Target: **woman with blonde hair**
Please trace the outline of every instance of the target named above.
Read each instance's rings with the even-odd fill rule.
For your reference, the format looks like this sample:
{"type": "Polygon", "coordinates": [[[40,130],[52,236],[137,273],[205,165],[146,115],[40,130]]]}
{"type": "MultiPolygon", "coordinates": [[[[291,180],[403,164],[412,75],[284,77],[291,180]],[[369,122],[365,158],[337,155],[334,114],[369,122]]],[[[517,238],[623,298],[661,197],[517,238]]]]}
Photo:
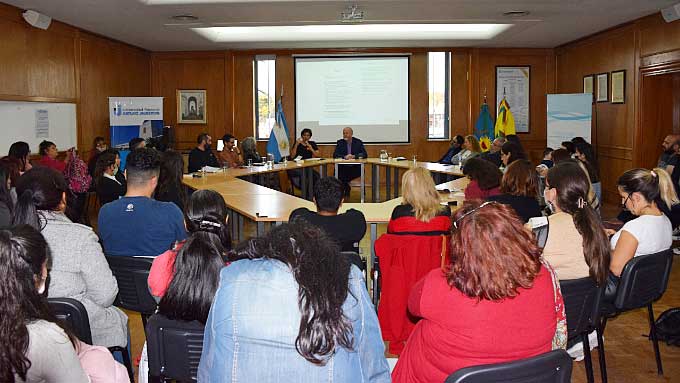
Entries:
{"type": "Polygon", "coordinates": [[[384,341],[389,341],[389,352],[396,355],[400,354],[415,324],[407,314],[407,298],[411,287],[431,270],[444,264],[448,258],[451,221],[451,212],[448,206],[440,204],[438,193],[429,171],[423,168],[413,168],[405,173],[402,180],[403,199],[401,204],[395,207],[388,225],[387,232],[376,241],[375,250],[379,260],[382,284],[382,291],[378,314],[384,341]]]}
{"type": "Polygon", "coordinates": [[[460,164],[462,167],[471,158],[481,155],[482,151],[478,139],[473,135],[469,135],[465,137],[463,145],[463,149],[451,159],[451,164],[460,164]]]}

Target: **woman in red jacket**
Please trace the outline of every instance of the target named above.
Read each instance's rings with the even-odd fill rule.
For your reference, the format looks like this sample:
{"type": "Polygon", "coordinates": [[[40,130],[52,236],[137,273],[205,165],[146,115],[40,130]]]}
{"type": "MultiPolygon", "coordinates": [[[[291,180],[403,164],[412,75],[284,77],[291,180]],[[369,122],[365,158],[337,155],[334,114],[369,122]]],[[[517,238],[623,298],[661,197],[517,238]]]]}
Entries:
{"type": "Polygon", "coordinates": [[[553,348],[566,346],[566,324],[561,294],[554,275],[540,260],[541,250],[509,206],[494,202],[473,201],[465,204],[455,215],[451,250],[451,262],[446,268],[433,270],[414,286],[409,297],[408,307],[411,314],[420,318],[399,359],[392,376],[394,382],[442,382],[454,371],[469,366],[504,362],[535,356],[549,351],[553,348]]]}
{"type": "Polygon", "coordinates": [[[386,233],[376,242],[375,247],[381,270],[382,292],[378,310],[379,319],[384,340],[389,341],[389,353],[400,355],[416,321],[408,315],[407,306],[408,295],[412,286],[432,269],[440,268],[448,254],[451,220],[451,212],[448,205],[442,205],[430,172],[423,168],[413,168],[405,173],[402,180],[403,199],[401,204],[394,208],[386,233]]]}
{"type": "Polygon", "coordinates": [[[489,197],[501,194],[500,190],[500,186],[503,174],[493,162],[484,159],[476,158],[469,159],[463,169],[463,174],[468,177],[470,181],[464,192],[466,200],[479,199],[485,199],[489,197]]]}

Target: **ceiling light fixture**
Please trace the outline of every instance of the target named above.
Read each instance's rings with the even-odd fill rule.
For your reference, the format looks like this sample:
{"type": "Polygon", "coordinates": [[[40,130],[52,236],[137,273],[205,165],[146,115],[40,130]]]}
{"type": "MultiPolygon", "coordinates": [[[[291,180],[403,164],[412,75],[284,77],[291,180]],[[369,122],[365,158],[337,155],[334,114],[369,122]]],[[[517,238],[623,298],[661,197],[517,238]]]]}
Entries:
{"type": "Polygon", "coordinates": [[[191,22],[199,20],[197,19],[199,18],[195,16],[190,14],[182,14],[180,15],[175,15],[170,18],[173,20],[178,21],[191,22]]]}
{"type": "Polygon", "coordinates": [[[518,18],[527,16],[531,13],[528,11],[524,11],[517,10],[513,11],[504,12],[503,15],[503,16],[513,18],[518,18]]]}
{"type": "Polygon", "coordinates": [[[513,24],[350,24],[352,25],[342,24],[338,25],[306,25],[294,26],[212,27],[191,28],[197,33],[214,42],[280,42],[303,41],[378,41],[401,40],[481,40],[490,39],[509,28],[513,24]]]}

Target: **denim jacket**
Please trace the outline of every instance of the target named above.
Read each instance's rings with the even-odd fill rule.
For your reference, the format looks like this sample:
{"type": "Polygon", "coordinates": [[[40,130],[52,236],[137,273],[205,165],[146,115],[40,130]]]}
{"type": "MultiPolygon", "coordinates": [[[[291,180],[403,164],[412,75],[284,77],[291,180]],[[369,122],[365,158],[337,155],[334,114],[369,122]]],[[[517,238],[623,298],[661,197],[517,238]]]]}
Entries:
{"type": "Polygon", "coordinates": [[[198,374],[198,382],[245,382],[249,383],[290,382],[305,383],[332,382],[336,383],[391,382],[388,364],[384,356],[384,347],[376,314],[368,296],[362,275],[356,267],[352,266],[349,278],[349,292],[342,311],[352,324],[354,342],[352,351],[337,345],[335,352],[323,366],[313,364],[302,357],[295,348],[301,315],[298,306],[298,285],[288,266],[276,259],[239,260],[221,270],[220,285],[214,299],[206,325],[203,349],[198,374]]]}

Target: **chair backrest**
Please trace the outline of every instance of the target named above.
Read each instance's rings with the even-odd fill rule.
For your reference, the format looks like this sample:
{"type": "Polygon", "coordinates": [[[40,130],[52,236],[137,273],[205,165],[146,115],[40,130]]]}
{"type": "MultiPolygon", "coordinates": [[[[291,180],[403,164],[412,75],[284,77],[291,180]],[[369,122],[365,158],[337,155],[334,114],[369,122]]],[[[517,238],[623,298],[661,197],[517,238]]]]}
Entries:
{"type": "Polygon", "coordinates": [[[634,257],[627,263],[622,271],[616,297],[614,304],[617,310],[629,310],[646,306],[660,298],[666,290],[672,264],[673,254],[671,249],[669,249],[658,253],[634,257]]]}
{"type": "Polygon", "coordinates": [[[106,256],[107,261],[112,272],[118,283],[119,292],[114,304],[119,307],[149,315],[153,314],[156,309],[156,303],[149,291],[148,284],[148,279],[149,271],[154,259],[143,257],[121,256],[106,256]]]}
{"type": "Polygon", "coordinates": [[[180,381],[196,381],[198,367],[203,347],[204,325],[197,321],[190,322],[171,320],[160,314],[155,314],[149,318],[147,326],[147,349],[149,364],[149,374],[154,377],[168,378],[180,381]]]}
{"type": "Polygon", "coordinates": [[[569,383],[571,379],[572,364],[572,360],[565,350],[557,349],[534,357],[506,363],[483,365],[464,368],[455,372],[446,379],[445,383],[557,383],[569,383]]]}
{"type": "Polygon", "coordinates": [[[351,251],[342,251],[341,254],[349,259],[350,263],[357,266],[362,272],[366,270],[366,265],[358,253],[351,251]]]}
{"type": "Polygon", "coordinates": [[[603,294],[603,288],[598,287],[594,280],[589,277],[577,279],[560,281],[560,286],[564,301],[567,322],[568,338],[572,338],[592,329],[598,323],[599,317],[600,304],[603,294]]]}
{"type": "Polygon", "coordinates": [[[48,304],[53,315],[67,326],[79,340],[88,344],[92,344],[92,338],[88,315],[85,306],[79,301],[72,298],[48,298],[48,304]]]}

